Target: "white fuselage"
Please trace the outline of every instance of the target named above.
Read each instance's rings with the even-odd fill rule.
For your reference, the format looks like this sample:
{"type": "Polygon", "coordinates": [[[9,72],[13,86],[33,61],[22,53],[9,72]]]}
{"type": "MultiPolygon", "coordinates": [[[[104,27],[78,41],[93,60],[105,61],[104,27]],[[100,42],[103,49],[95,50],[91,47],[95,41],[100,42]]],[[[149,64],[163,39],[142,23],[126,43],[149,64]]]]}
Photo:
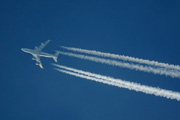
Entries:
{"type": "Polygon", "coordinates": [[[50,54],[43,52],[38,52],[38,51],[26,48],[25,48],[20,49],[24,52],[32,54],[34,57],[41,56],[39,57],[44,57],[51,58],[56,57],[52,54],[50,54]]]}
{"type": "Polygon", "coordinates": [[[36,65],[40,66],[40,68],[42,68],[43,70],[43,68],[40,58],[41,57],[53,58],[55,62],[57,62],[57,58],[59,54],[59,53],[57,50],[55,54],[50,54],[43,52],[42,53],[42,49],[51,41],[49,40],[48,40],[44,43],[40,43],[42,44],[38,47],[34,47],[36,48],[34,50],[26,48],[24,48],[20,49],[24,52],[31,54],[32,54],[33,58],[31,58],[37,62],[36,65]]]}

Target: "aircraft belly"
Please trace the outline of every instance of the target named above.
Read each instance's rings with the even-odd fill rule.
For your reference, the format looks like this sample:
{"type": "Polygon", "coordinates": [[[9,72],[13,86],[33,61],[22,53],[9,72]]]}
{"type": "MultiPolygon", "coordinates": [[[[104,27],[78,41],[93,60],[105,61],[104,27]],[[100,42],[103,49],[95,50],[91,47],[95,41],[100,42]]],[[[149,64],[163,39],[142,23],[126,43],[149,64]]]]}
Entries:
{"type": "Polygon", "coordinates": [[[55,57],[53,55],[45,53],[42,53],[38,55],[42,57],[46,57],[50,58],[55,57]]]}

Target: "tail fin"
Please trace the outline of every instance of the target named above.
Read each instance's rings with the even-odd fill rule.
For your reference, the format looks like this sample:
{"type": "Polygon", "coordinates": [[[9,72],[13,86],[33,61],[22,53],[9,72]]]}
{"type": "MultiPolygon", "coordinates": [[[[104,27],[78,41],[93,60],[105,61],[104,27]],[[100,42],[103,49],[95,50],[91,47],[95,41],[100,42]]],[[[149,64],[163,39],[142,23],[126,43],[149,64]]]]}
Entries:
{"type": "Polygon", "coordinates": [[[57,60],[59,53],[57,50],[56,53],[55,53],[53,58],[56,63],[57,61],[57,60]]]}

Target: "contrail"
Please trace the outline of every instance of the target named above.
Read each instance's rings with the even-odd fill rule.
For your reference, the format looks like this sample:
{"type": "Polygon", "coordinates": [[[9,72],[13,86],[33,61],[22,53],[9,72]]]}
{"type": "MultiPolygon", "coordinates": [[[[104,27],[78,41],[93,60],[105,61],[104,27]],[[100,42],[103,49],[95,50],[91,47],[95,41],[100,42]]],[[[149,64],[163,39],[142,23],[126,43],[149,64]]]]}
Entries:
{"type": "Polygon", "coordinates": [[[61,46],[61,48],[72,51],[77,52],[84,53],[88,54],[95,55],[103,57],[107,57],[117,59],[119,59],[132,62],[136,62],[142,64],[152,65],[154,66],[167,68],[172,69],[180,70],[180,66],[179,65],[175,65],[171,64],[163,63],[155,61],[145,60],[147,59],[141,59],[133,57],[121,55],[114,54],[101,52],[93,50],[89,50],[77,48],[71,47],[61,46]]]}
{"type": "Polygon", "coordinates": [[[180,101],[180,93],[172,91],[159,88],[153,87],[148,86],[139,84],[137,83],[125,81],[120,79],[116,79],[114,78],[101,75],[88,72],[72,68],[60,65],[54,64],[52,64],[58,67],[58,68],[55,69],[60,72],[61,72],[78,77],[87,79],[106,84],[119,87],[121,88],[125,88],[131,90],[133,90],[137,92],[142,92],[144,93],[153,95],[163,97],[170,99],[177,99],[175,100],[180,101]],[[62,69],[59,69],[60,68],[62,69]]]}
{"type": "Polygon", "coordinates": [[[113,60],[109,59],[100,58],[89,56],[77,54],[67,52],[63,52],[59,51],[60,54],[69,56],[78,58],[92,61],[97,62],[104,64],[105,64],[121,67],[131,69],[133,69],[146,72],[151,73],[162,75],[173,77],[180,78],[180,72],[175,70],[168,70],[161,68],[156,68],[149,66],[144,66],[137,64],[127,63],[113,60]]]}

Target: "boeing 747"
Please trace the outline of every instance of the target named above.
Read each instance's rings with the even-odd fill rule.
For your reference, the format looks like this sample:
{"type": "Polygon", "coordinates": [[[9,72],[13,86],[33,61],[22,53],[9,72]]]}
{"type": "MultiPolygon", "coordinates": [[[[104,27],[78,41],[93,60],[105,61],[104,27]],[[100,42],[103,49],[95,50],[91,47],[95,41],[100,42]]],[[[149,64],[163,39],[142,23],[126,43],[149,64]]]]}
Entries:
{"type": "Polygon", "coordinates": [[[42,44],[38,47],[34,47],[36,48],[32,50],[33,49],[22,48],[21,50],[27,53],[33,54],[31,55],[33,56],[32,60],[34,60],[38,63],[35,64],[37,65],[41,68],[43,69],[42,62],[41,64],[40,57],[42,57],[53,58],[55,62],[57,62],[57,58],[58,58],[59,53],[57,50],[55,54],[51,54],[43,52],[42,53],[42,49],[51,41],[49,40],[48,40],[44,43],[40,43],[42,44]]]}

